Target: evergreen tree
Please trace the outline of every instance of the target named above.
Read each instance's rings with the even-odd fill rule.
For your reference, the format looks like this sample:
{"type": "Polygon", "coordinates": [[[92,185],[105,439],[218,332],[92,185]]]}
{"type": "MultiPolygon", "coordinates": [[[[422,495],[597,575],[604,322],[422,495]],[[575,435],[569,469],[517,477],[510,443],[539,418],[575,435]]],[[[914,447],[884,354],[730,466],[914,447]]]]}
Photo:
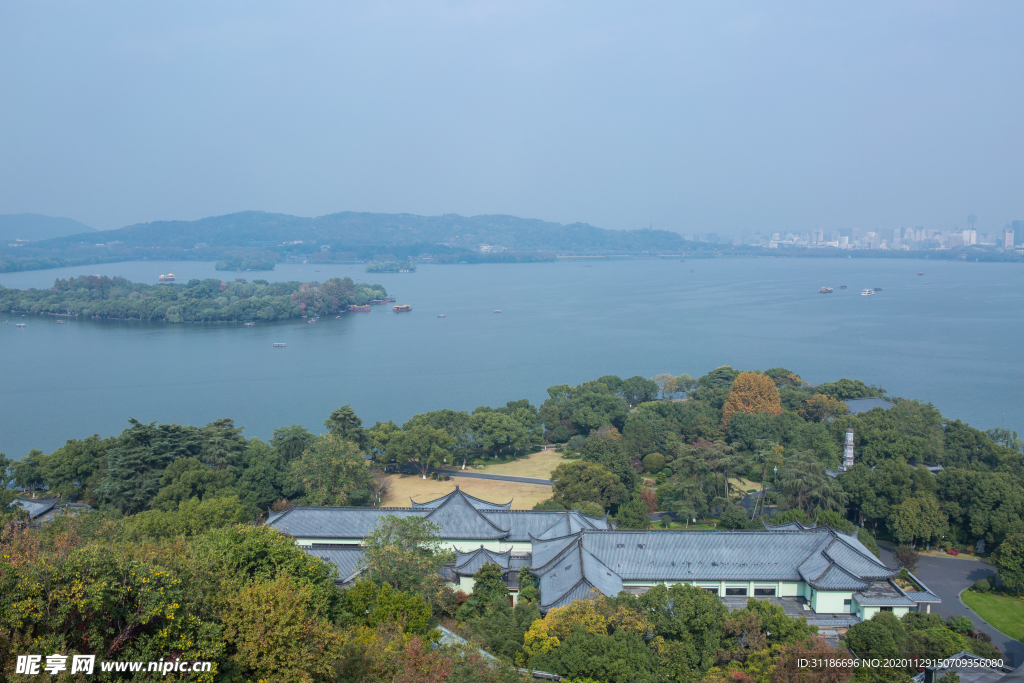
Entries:
{"type": "Polygon", "coordinates": [[[183,457],[198,457],[202,450],[202,441],[198,428],[175,425],[144,424],[130,418],[131,427],[124,430],[108,453],[106,474],[98,491],[99,497],[124,513],[134,513],[146,509],[158,491],[164,469],[172,462],[183,457]]]}
{"type": "Polygon", "coordinates": [[[355,413],[351,406],[347,404],[334,410],[324,423],[329,433],[353,442],[361,449],[365,449],[368,443],[368,437],[365,430],[361,428],[362,421],[355,413]]]}

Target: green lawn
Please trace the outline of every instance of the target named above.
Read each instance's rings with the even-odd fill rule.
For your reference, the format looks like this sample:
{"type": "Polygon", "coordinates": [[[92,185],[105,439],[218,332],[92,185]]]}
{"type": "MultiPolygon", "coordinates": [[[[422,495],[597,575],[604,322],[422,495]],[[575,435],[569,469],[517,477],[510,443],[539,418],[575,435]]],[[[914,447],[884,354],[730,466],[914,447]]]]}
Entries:
{"type": "Polygon", "coordinates": [[[1007,635],[1019,641],[1024,642],[1024,599],[1000,595],[993,593],[980,593],[968,590],[961,594],[962,601],[986,621],[1007,635]]]}

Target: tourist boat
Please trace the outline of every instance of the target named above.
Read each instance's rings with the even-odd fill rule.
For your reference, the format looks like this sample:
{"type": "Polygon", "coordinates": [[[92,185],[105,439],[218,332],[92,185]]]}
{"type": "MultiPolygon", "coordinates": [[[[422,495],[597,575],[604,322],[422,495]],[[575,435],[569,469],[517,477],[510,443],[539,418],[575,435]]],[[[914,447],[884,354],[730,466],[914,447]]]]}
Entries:
{"type": "Polygon", "coordinates": [[[397,305],[393,306],[394,313],[409,312],[412,310],[411,305],[397,305]]]}
{"type": "Polygon", "coordinates": [[[446,318],[446,315],[444,314],[440,314],[436,317],[441,318],[446,318]]]}
{"type": "Polygon", "coordinates": [[[370,310],[369,305],[358,306],[356,305],[348,305],[348,311],[352,311],[369,312],[370,310]]]}
{"type": "Polygon", "coordinates": [[[172,272],[167,274],[163,274],[158,277],[160,282],[175,282],[175,276],[172,272]]]}
{"type": "Polygon", "coordinates": [[[861,292],[861,296],[869,296],[874,295],[874,291],[871,289],[866,288],[861,292]]]}
{"type": "Polygon", "coordinates": [[[496,309],[498,310],[494,310],[494,313],[499,314],[502,312],[500,309],[496,309]]]}
{"type": "Polygon", "coordinates": [[[843,285],[838,288],[842,289],[847,289],[847,286],[843,285]]]}
{"type": "Polygon", "coordinates": [[[819,288],[818,293],[833,293],[833,289],[829,287],[823,287],[819,288]]]}
{"type": "Polygon", "coordinates": [[[284,343],[275,343],[272,345],[276,348],[283,348],[287,345],[284,343]]]}

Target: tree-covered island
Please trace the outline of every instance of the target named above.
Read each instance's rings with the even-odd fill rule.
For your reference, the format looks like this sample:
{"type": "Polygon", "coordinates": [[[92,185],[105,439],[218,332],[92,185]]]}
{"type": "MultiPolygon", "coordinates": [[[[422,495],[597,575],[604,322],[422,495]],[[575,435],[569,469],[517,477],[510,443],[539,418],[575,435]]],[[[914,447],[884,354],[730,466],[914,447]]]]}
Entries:
{"type": "Polygon", "coordinates": [[[148,285],[132,282],[122,277],[82,276],[78,278],[56,279],[53,288],[20,290],[0,287],[0,311],[27,313],[170,322],[269,321],[299,318],[305,315],[331,315],[352,305],[364,305],[372,300],[385,298],[388,292],[380,285],[354,282],[351,278],[332,278],[324,282],[269,282],[260,278],[249,282],[241,278],[228,282],[217,279],[193,279],[186,283],[148,285]]]}
{"type": "Polygon", "coordinates": [[[413,272],[417,269],[414,263],[408,261],[404,262],[389,261],[385,262],[379,261],[371,261],[365,265],[366,272],[375,273],[384,273],[413,272]]]}
{"type": "Polygon", "coordinates": [[[219,271],[252,271],[273,270],[276,264],[273,260],[260,258],[235,258],[216,262],[215,269],[219,271]]]}

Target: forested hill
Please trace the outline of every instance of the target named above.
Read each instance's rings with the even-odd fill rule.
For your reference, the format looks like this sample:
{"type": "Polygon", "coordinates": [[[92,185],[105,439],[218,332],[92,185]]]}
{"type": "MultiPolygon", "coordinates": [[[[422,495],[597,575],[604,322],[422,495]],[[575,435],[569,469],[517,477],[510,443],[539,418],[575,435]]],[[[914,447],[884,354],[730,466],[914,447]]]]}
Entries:
{"type": "Polygon", "coordinates": [[[321,261],[371,260],[385,255],[404,259],[428,254],[435,262],[458,261],[530,261],[554,259],[555,254],[601,255],[681,253],[689,245],[679,234],[661,230],[608,230],[581,223],[569,225],[503,215],[461,216],[454,214],[438,216],[344,212],[312,218],[252,211],[188,221],[163,221],[134,225],[102,233],[103,245],[95,232],[55,238],[13,248],[0,244],[0,272],[140,258],[158,259],[217,260],[230,257],[270,258],[280,260],[290,256],[314,257],[321,261]]]}
{"type": "Polygon", "coordinates": [[[53,217],[37,214],[23,213],[21,214],[0,214],[0,240],[7,242],[13,242],[21,240],[45,240],[74,234],[86,239],[85,235],[90,234],[95,237],[96,230],[84,224],[69,218],[53,217]]]}
{"type": "Polygon", "coordinates": [[[135,225],[106,233],[109,239],[120,240],[130,245],[192,247],[199,241],[212,246],[248,246],[253,242],[277,244],[300,239],[303,243],[328,244],[335,250],[375,246],[443,245],[477,250],[483,244],[519,251],[544,250],[578,252],[612,252],[675,251],[682,248],[684,241],[677,233],[659,230],[610,231],[581,223],[569,225],[502,215],[488,215],[465,217],[454,214],[438,216],[344,212],[313,218],[250,211],[192,221],[164,221],[135,225]]]}

